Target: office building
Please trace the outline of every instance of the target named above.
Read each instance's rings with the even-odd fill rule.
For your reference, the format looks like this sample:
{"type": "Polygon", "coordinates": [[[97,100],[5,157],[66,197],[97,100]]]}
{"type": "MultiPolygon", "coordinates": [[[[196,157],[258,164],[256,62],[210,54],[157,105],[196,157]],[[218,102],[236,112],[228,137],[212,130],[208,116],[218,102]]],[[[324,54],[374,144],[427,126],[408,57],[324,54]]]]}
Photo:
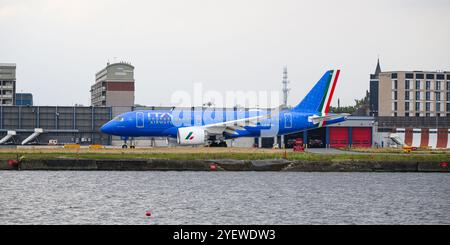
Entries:
{"type": "Polygon", "coordinates": [[[382,72],[379,74],[378,99],[378,116],[405,117],[443,117],[450,116],[450,72],[433,72],[411,71],[393,71],[389,72],[382,72]]]}
{"type": "Polygon", "coordinates": [[[95,83],[91,88],[91,106],[106,106],[129,107],[134,106],[135,96],[135,92],[134,67],[126,62],[110,64],[108,63],[106,67],[96,74],[96,79],[95,83]]]}
{"type": "Polygon", "coordinates": [[[14,105],[15,101],[16,85],[16,64],[6,63],[0,63],[0,105],[5,106],[10,106],[14,105]]]}

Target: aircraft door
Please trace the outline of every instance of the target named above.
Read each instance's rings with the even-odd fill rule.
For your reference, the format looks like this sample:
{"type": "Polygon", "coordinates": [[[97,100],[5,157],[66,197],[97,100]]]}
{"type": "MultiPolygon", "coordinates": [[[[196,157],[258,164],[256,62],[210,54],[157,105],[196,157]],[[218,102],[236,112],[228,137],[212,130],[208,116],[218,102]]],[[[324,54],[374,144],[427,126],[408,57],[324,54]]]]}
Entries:
{"type": "Polygon", "coordinates": [[[144,113],[142,112],[137,112],[136,115],[136,127],[139,128],[144,128],[144,113]]]}
{"type": "Polygon", "coordinates": [[[285,121],[285,128],[292,128],[292,114],[290,113],[285,113],[284,115],[285,119],[284,117],[285,121]]]}

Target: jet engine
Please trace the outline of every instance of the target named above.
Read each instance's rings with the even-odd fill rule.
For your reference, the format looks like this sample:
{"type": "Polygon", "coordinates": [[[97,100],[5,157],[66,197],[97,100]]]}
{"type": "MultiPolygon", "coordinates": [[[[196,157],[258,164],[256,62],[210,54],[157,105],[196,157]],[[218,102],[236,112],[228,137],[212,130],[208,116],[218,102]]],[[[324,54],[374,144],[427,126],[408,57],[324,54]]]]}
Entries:
{"type": "Polygon", "coordinates": [[[177,140],[178,144],[183,145],[197,145],[204,144],[205,142],[206,133],[204,129],[199,127],[187,127],[183,128],[179,128],[177,134],[177,140]]]}

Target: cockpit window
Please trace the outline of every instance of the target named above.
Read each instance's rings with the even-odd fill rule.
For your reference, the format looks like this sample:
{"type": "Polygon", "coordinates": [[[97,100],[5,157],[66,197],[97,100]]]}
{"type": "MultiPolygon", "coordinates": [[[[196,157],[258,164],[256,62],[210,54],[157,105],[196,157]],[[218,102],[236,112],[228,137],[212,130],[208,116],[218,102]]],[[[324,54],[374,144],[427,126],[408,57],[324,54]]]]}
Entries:
{"type": "Polygon", "coordinates": [[[125,119],[121,116],[119,116],[115,118],[114,121],[121,122],[125,121],[123,120],[125,119]]]}

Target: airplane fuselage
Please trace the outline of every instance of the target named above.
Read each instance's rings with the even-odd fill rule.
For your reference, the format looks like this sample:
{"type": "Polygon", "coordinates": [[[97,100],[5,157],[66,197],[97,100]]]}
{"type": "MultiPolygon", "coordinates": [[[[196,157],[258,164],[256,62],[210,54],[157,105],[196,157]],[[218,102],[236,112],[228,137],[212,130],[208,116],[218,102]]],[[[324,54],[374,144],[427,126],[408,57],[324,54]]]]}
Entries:
{"type": "MultiPolygon", "coordinates": [[[[134,111],[125,113],[117,117],[106,124],[101,128],[102,132],[113,135],[125,137],[168,137],[177,138],[177,133],[179,128],[188,127],[200,127],[232,120],[242,119],[257,116],[265,115],[267,112],[262,110],[258,112],[252,111],[246,111],[220,110],[193,111],[185,112],[181,117],[179,112],[168,110],[134,111]]],[[[252,126],[246,126],[236,130],[235,134],[223,134],[224,138],[228,139],[240,137],[253,137],[283,135],[295,133],[324,126],[317,123],[313,123],[309,118],[315,115],[314,113],[307,113],[290,110],[278,111],[277,116],[271,114],[270,118],[264,119],[252,126]]],[[[328,122],[327,120],[326,125],[342,122],[346,118],[339,118],[328,122]]]]}

